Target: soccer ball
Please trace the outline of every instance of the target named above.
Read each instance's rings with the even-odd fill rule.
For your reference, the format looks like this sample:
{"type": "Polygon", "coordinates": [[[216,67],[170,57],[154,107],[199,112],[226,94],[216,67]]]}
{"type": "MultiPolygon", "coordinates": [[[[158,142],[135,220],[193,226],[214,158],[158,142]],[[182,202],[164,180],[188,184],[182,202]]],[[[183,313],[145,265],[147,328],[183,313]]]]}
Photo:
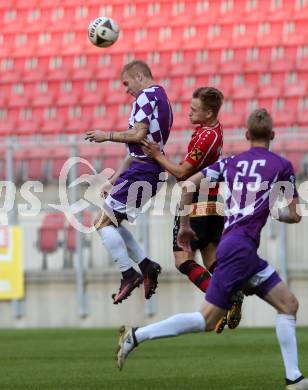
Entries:
{"type": "Polygon", "coordinates": [[[110,46],[115,43],[118,38],[119,34],[119,28],[117,23],[111,18],[102,16],[102,17],[97,18],[91,22],[88,28],[88,37],[92,44],[98,47],[105,48],[110,46]]]}

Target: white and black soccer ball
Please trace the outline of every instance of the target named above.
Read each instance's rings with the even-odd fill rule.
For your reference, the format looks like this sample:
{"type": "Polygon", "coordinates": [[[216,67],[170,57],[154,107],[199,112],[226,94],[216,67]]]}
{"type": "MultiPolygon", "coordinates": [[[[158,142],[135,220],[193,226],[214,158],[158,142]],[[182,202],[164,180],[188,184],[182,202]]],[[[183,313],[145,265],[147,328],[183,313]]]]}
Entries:
{"type": "Polygon", "coordinates": [[[97,18],[91,22],[88,28],[88,37],[92,44],[98,47],[105,48],[110,46],[115,43],[118,38],[119,34],[119,29],[118,25],[114,20],[109,17],[101,17],[97,18]]]}

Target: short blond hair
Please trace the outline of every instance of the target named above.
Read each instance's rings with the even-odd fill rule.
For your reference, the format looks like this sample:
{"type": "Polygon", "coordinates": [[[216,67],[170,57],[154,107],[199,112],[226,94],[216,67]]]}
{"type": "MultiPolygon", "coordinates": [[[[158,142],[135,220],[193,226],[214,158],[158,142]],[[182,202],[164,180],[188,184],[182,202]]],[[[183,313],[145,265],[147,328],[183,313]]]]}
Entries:
{"type": "Polygon", "coordinates": [[[145,77],[153,79],[152,73],[150,68],[148,65],[148,64],[141,60],[133,60],[125,65],[122,70],[121,75],[122,75],[125,73],[131,73],[138,72],[142,73],[145,77]]]}
{"type": "Polygon", "coordinates": [[[273,125],[271,116],[265,108],[259,108],[252,112],[249,116],[247,122],[247,127],[250,134],[252,140],[270,140],[272,132],[273,125]]]}

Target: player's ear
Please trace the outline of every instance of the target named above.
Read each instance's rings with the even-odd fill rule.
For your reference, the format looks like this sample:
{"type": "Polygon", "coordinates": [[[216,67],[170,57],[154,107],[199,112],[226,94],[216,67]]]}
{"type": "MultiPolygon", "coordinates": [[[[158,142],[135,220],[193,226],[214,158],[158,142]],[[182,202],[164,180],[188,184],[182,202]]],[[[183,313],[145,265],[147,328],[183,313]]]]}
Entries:
{"type": "Polygon", "coordinates": [[[143,76],[141,72],[137,71],[135,75],[136,80],[140,82],[143,80],[143,76]]]}
{"type": "Polygon", "coordinates": [[[209,109],[209,110],[206,111],[206,115],[207,119],[209,119],[213,117],[214,117],[213,112],[213,111],[209,109]]]}
{"type": "Polygon", "coordinates": [[[273,140],[275,137],[275,133],[273,130],[271,133],[270,140],[273,140]]]}
{"type": "Polygon", "coordinates": [[[251,140],[250,132],[247,130],[245,134],[246,139],[249,141],[251,140]]]}

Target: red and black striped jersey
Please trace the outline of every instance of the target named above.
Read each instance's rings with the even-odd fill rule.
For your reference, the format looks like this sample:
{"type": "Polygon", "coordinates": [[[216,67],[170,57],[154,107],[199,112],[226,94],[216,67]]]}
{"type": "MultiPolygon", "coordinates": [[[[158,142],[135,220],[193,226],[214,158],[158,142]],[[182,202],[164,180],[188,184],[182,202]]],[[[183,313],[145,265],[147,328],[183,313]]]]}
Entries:
{"type": "MultiPolygon", "coordinates": [[[[216,162],[221,155],[222,151],[223,143],[223,135],[221,123],[217,122],[214,126],[198,126],[193,134],[190,142],[188,146],[188,152],[182,162],[186,161],[197,169],[195,170],[199,171],[216,162]]],[[[209,196],[216,196],[218,193],[218,186],[209,190],[209,196]]]]}

